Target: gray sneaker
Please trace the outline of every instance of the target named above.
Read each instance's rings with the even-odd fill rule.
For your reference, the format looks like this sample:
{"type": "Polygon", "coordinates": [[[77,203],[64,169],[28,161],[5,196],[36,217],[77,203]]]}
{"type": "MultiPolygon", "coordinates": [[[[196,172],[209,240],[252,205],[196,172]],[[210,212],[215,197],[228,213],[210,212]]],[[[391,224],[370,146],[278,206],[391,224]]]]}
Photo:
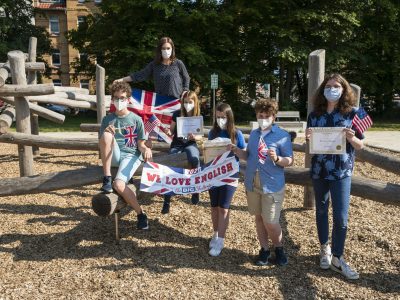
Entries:
{"type": "Polygon", "coordinates": [[[331,248],[329,244],[323,244],[325,245],[321,245],[320,252],[320,268],[323,269],[329,269],[331,264],[332,258],[331,248]]]}
{"type": "Polygon", "coordinates": [[[354,270],[352,270],[348,264],[345,261],[342,256],[339,258],[333,256],[330,267],[333,270],[339,273],[340,273],[348,279],[353,280],[355,280],[359,278],[359,274],[354,270]]]}

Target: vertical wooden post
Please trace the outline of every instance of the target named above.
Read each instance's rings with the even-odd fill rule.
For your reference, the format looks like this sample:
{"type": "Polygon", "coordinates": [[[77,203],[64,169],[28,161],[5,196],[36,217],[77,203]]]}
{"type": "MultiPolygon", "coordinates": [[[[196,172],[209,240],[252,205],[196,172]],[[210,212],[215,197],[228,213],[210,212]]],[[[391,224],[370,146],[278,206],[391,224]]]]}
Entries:
{"type": "Polygon", "coordinates": [[[97,63],[96,68],[96,89],[97,109],[97,123],[101,123],[101,122],[103,118],[106,114],[105,103],[105,69],[99,65],[97,63]]]}
{"type": "Polygon", "coordinates": [[[354,94],[355,92],[356,98],[356,102],[355,106],[358,107],[360,106],[361,89],[361,87],[355,84],[352,84],[351,82],[350,86],[352,87],[354,94]]]}
{"type": "MultiPolygon", "coordinates": [[[[324,79],[325,67],[325,50],[321,49],[313,51],[309,56],[308,67],[308,72],[309,76],[308,81],[308,95],[307,116],[314,110],[314,105],[312,100],[315,93],[318,88],[324,79]]],[[[304,189],[304,198],[303,207],[311,209],[315,207],[315,199],[313,191],[311,187],[305,186],[304,189]]],[[[307,145],[305,155],[305,167],[309,168],[311,165],[311,156],[309,153],[309,144],[307,141],[307,145]]]]}
{"type": "MultiPolygon", "coordinates": [[[[29,41],[28,60],[30,62],[36,62],[37,39],[36,37],[35,37],[30,37],[29,41]]],[[[39,126],[38,115],[33,113],[31,113],[31,131],[32,135],[39,135],[39,126]]],[[[27,82],[29,84],[36,84],[37,82],[37,76],[36,71],[28,71],[27,82]]],[[[32,146],[33,153],[34,157],[40,154],[38,146],[32,146]]]]}
{"type": "MultiPolygon", "coordinates": [[[[25,56],[23,52],[19,51],[9,51],[8,54],[13,84],[26,85],[27,83],[25,72],[25,56]]],[[[18,132],[29,134],[31,133],[30,118],[30,112],[28,100],[23,97],[15,97],[16,123],[16,128],[18,132]]],[[[18,148],[19,157],[20,173],[21,177],[25,176],[29,176],[33,175],[33,162],[32,147],[19,145],[18,148]]]]}
{"type": "MultiPolygon", "coordinates": [[[[97,111],[97,123],[101,124],[101,122],[103,118],[106,114],[105,103],[105,69],[99,65],[97,63],[96,65],[96,89],[97,111]]],[[[99,158],[101,158],[100,147],[99,149],[99,158]]],[[[100,139],[100,133],[99,131],[98,136],[100,139]]]]}

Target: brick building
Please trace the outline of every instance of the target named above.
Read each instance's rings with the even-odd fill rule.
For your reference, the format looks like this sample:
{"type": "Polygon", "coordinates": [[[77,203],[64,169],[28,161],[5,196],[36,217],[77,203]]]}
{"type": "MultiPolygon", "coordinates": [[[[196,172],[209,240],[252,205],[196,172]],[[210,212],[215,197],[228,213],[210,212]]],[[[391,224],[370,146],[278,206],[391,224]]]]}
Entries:
{"type": "Polygon", "coordinates": [[[91,92],[95,90],[95,83],[84,76],[79,75],[77,80],[73,80],[74,72],[70,65],[76,58],[83,59],[87,59],[86,53],[79,53],[79,51],[68,44],[66,37],[66,32],[72,29],[76,29],[81,23],[85,21],[86,16],[99,10],[98,6],[102,0],[34,0],[33,4],[36,9],[35,16],[35,25],[46,28],[49,32],[52,45],[56,50],[52,55],[43,56],[48,63],[51,69],[51,78],[43,78],[43,82],[52,82],[57,86],[72,86],[86,88],[90,88],[91,92]]]}

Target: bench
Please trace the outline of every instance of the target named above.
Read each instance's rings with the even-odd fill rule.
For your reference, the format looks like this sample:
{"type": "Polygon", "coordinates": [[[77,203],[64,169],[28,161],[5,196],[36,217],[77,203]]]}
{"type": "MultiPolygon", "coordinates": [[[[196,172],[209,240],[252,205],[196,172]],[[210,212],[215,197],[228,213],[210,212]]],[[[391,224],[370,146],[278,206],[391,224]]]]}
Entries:
{"type": "Polygon", "coordinates": [[[298,111],[278,111],[277,115],[276,116],[276,121],[278,121],[282,118],[289,119],[295,119],[296,121],[300,121],[300,112],[298,111]]]}

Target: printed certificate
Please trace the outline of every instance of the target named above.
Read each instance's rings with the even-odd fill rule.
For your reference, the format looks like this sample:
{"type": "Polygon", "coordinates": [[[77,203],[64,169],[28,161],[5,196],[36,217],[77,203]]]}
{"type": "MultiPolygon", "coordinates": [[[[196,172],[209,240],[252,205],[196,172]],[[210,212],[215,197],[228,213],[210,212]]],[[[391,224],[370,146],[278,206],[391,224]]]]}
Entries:
{"type": "Polygon", "coordinates": [[[177,136],[179,137],[183,137],[185,138],[191,133],[195,135],[203,135],[203,116],[196,116],[194,117],[177,117],[177,124],[176,122],[177,130],[177,136]]]}
{"type": "Polygon", "coordinates": [[[310,154],[346,154],[346,141],[345,132],[343,131],[344,127],[313,127],[312,130],[310,142],[310,154]]]}

